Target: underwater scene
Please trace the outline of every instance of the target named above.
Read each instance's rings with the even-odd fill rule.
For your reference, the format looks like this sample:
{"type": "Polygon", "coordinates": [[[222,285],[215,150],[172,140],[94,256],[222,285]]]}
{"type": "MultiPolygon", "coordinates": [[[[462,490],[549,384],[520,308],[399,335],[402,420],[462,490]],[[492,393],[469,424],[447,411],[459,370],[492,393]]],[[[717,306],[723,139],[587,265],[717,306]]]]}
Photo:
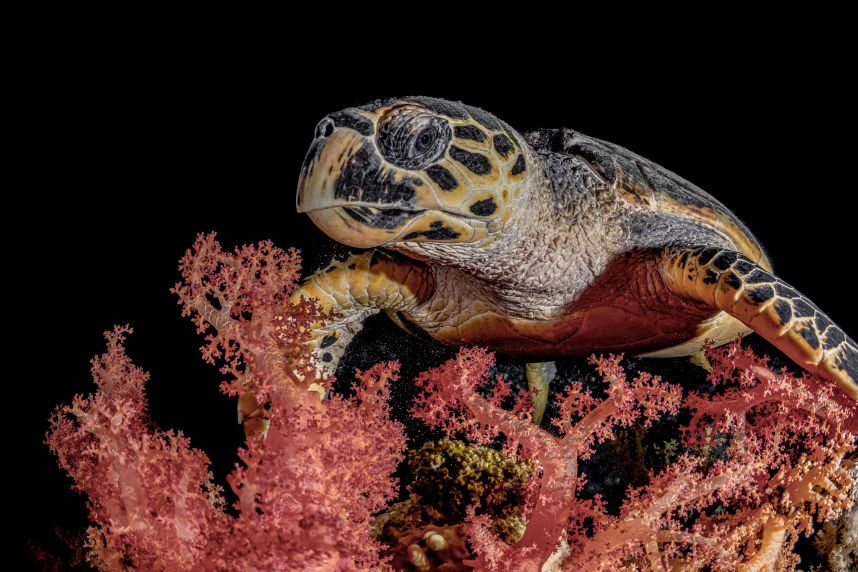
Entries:
{"type": "Polygon", "coordinates": [[[327,61],[298,41],[255,37],[239,47],[178,37],[162,45],[116,39],[116,51],[83,40],[46,58],[44,121],[55,160],[35,171],[63,192],[48,200],[32,192],[35,236],[16,255],[27,270],[26,358],[14,401],[26,469],[16,541],[29,568],[43,570],[363,570],[447,571],[676,570],[855,570],[858,565],[858,323],[849,269],[855,204],[836,172],[851,161],[850,148],[832,144],[852,103],[841,80],[845,50],[799,45],[776,57],[767,50],[619,50],[615,57],[534,47],[505,58],[456,53],[417,61],[409,51],[379,59],[368,49],[327,61]]]}

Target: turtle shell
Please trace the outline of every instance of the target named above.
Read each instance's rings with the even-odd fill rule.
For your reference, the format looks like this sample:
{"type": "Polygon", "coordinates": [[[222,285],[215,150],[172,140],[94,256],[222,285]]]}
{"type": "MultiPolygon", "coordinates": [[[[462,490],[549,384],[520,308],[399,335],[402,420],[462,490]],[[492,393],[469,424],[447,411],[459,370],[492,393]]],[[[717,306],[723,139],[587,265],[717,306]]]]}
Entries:
{"type": "MultiPolygon", "coordinates": [[[[766,269],[771,271],[771,264],[759,242],[744,223],[723,204],[700,188],[672,172],[618,145],[587,136],[570,129],[545,129],[526,133],[524,137],[537,153],[560,153],[573,156],[585,162],[632,205],[652,212],[685,219],[689,228],[700,229],[702,236],[697,240],[692,236],[684,239],[688,247],[696,243],[704,244],[710,240],[705,229],[713,230],[727,239],[740,252],[766,269]]],[[[636,247],[661,247],[671,240],[661,237],[656,229],[650,227],[630,233],[636,247]]],[[[640,220],[653,220],[642,216],[640,220]]]]}

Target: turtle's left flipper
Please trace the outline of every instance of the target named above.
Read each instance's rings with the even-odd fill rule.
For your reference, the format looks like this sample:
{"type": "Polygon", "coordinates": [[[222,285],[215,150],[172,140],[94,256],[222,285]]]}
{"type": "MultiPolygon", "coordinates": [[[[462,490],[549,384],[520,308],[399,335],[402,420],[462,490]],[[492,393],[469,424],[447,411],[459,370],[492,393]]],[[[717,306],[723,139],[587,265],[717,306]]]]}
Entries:
{"type": "Polygon", "coordinates": [[[858,401],[858,345],[849,337],[806,297],[741,253],[724,249],[699,247],[695,248],[670,248],[665,250],[661,266],[662,279],[670,289],[682,295],[707,303],[735,317],[761,335],[808,371],[836,381],[847,395],[858,401]]]}
{"type": "Polygon", "coordinates": [[[538,425],[541,423],[547,404],[547,400],[551,381],[556,373],[556,367],[554,361],[550,362],[535,362],[526,364],[526,375],[528,390],[532,393],[531,397],[534,408],[532,415],[532,419],[533,423],[538,425]]]}

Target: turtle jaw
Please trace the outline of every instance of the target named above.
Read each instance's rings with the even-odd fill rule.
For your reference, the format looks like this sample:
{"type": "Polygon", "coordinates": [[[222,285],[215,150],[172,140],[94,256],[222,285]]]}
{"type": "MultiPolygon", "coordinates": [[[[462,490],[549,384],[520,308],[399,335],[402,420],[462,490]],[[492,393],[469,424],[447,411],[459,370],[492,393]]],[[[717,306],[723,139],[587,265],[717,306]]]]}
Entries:
{"type": "Polygon", "coordinates": [[[420,211],[405,211],[398,209],[384,209],[363,205],[348,204],[318,208],[311,210],[303,210],[299,208],[299,212],[306,212],[313,222],[326,234],[337,241],[355,248],[368,248],[384,245],[394,241],[404,232],[402,227],[385,228],[380,221],[386,219],[390,221],[402,220],[406,226],[409,218],[420,215],[420,211]]]}

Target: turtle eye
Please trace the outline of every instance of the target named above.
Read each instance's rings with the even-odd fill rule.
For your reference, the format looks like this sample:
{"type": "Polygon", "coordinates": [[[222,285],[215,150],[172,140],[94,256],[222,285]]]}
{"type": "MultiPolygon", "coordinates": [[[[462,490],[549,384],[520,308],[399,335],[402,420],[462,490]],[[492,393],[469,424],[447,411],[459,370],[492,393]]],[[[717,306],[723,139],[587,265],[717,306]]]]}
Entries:
{"type": "Polygon", "coordinates": [[[418,108],[405,106],[391,109],[379,122],[377,137],[378,147],[385,159],[397,166],[413,170],[421,170],[433,163],[444,153],[452,135],[449,124],[445,119],[418,108]]]}
{"type": "Polygon", "coordinates": [[[432,145],[436,140],[438,135],[433,126],[430,125],[419,132],[415,137],[409,149],[409,156],[413,158],[419,157],[432,150],[432,145]]]}

